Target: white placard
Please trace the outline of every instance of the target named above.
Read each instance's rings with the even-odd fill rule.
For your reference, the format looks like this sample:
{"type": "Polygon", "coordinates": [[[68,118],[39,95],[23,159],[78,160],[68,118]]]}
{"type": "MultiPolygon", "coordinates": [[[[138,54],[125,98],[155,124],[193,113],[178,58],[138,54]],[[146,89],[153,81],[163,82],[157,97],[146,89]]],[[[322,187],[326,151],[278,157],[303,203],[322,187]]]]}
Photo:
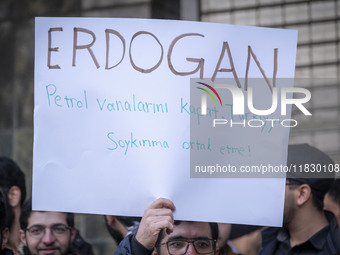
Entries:
{"type": "MultiPolygon", "coordinates": [[[[240,78],[245,77],[249,48],[253,51],[267,76],[274,77],[274,52],[277,48],[277,78],[294,78],[297,37],[297,31],[199,22],[156,20],[101,18],[36,18],[35,35],[35,99],[34,122],[33,195],[33,208],[37,210],[63,211],[85,213],[141,216],[145,208],[158,197],[170,198],[176,205],[175,219],[180,219],[280,226],[282,221],[284,192],[284,179],[274,178],[243,179],[228,178],[190,179],[190,150],[187,145],[190,141],[190,78],[212,78],[216,70],[233,68],[240,78]],[[228,42],[229,52],[225,49],[228,42]]],[[[289,129],[282,130],[278,139],[272,134],[255,135],[247,144],[251,146],[252,156],[258,160],[262,150],[271,151],[272,155],[265,156],[277,158],[277,164],[285,164],[289,129]]],[[[263,74],[252,59],[249,65],[248,78],[263,78],[263,74]]],[[[215,78],[234,78],[235,72],[216,71],[215,78]]]]}

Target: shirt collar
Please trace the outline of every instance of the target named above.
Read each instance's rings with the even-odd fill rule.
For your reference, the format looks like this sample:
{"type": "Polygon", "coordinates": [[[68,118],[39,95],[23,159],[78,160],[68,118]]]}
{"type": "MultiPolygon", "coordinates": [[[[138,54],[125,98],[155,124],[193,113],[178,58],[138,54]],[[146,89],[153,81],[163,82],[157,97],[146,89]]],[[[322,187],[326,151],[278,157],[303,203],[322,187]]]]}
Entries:
{"type": "MultiPolygon", "coordinates": [[[[320,250],[322,250],[326,241],[330,226],[328,225],[316,233],[306,241],[303,243],[296,245],[297,246],[303,246],[308,244],[308,243],[312,245],[315,249],[320,250]]],[[[290,248],[290,238],[288,230],[284,228],[278,233],[277,237],[277,241],[282,243],[286,243],[290,248]]],[[[291,247],[291,248],[295,248],[293,247],[291,247]]]]}

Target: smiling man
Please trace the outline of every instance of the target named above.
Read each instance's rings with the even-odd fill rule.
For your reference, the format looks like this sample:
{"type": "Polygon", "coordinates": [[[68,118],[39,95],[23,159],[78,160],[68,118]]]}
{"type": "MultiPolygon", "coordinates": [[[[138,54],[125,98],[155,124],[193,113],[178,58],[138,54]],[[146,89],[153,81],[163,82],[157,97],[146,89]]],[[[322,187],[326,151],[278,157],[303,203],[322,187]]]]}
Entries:
{"type": "Polygon", "coordinates": [[[174,221],[173,216],[173,212],[175,208],[174,204],[169,200],[161,198],[153,202],[145,211],[137,232],[136,235],[128,235],[120,244],[115,253],[115,255],[149,255],[153,254],[164,255],[183,255],[202,254],[213,255],[218,254],[218,249],[216,246],[216,241],[218,238],[218,227],[216,223],[185,221],[174,221]]]}
{"type": "Polygon", "coordinates": [[[24,203],[20,219],[21,228],[20,233],[20,238],[31,255],[43,255],[47,254],[52,255],[65,255],[72,254],[70,249],[71,241],[75,234],[74,221],[74,215],[70,213],[52,212],[32,211],[31,199],[24,203]]]}

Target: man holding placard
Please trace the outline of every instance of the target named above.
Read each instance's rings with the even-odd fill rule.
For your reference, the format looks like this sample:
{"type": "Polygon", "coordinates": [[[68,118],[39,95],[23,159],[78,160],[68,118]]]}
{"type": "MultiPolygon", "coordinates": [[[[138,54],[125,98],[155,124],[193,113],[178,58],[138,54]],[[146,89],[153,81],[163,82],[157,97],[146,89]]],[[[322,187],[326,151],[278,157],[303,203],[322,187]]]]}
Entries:
{"type": "Polygon", "coordinates": [[[216,241],[218,238],[218,227],[216,223],[200,222],[174,221],[173,216],[173,212],[175,208],[174,204],[169,200],[161,198],[153,202],[145,211],[136,235],[129,235],[121,242],[114,255],[132,254],[136,254],[140,255],[145,254],[168,254],[173,255],[196,254],[218,254],[218,249],[216,246],[216,241]]]}

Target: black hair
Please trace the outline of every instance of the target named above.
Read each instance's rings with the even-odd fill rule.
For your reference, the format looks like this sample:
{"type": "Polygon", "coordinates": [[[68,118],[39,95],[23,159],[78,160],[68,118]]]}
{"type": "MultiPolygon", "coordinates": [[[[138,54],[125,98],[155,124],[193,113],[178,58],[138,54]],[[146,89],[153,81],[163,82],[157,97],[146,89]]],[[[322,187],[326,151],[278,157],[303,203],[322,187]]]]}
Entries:
{"type": "MultiPolygon", "coordinates": [[[[5,228],[6,222],[6,209],[5,200],[5,196],[4,191],[3,193],[1,189],[0,192],[0,244],[1,246],[3,242],[2,238],[3,239],[2,233],[5,228]]],[[[2,248],[3,247],[0,247],[0,252],[2,248]]]]}
{"type": "Polygon", "coordinates": [[[9,204],[8,199],[7,190],[1,187],[0,188],[0,231],[4,230],[6,228],[10,228],[12,225],[14,221],[14,213],[10,205],[9,204]]]}
{"type": "MultiPolygon", "coordinates": [[[[219,231],[217,223],[208,222],[209,225],[211,230],[212,239],[214,240],[218,240],[219,231]]],[[[161,242],[165,235],[165,229],[164,229],[159,233],[158,238],[155,246],[156,248],[159,255],[160,253],[160,246],[161,242]]],[[[176,221],[178,220],[174,221],[174,226],[177,226],[184,222],[189,222],[190,224],[190,221],[176,221]]]]}
{"type": "Polygon", "coordinates": [[[319,191],[312,188],[311,187],[311,191],[314,205],[317,209],[318,211],[322,212],[323,210],[324,204],[323,199],[324,201],[325,194],[319,191]]]}
{"type": "Polygon", "coordinates": [[[5,228],[6,228],[7,214],[6,198],[6,194],[0,189],[0,235],[5,228]]]}
{"type": "Polygon", "coordinates": [[[24,202],[26,197],[26,193],[25,176],[24,174],[18,165],[11,159],[7,157],[0,157],[0,187],[3,187],[9,190],[12,186],[18,186],[21,192],[21,199],[20,204],[22,205],[24,202]]]}
{"type": "MultiPolygon", "coordinates": [[[[31,198],[24,202],[24,203],[22,206],[20,218],[20,225],[21,229],[25,230],[27,228],[28,224],[28,218],[29,218],[32,211],[32,200],[31,198]]],[[[67,225],[70,227],[74,227],[74,214],[72,213],[66,213],[66,217],[67,225]]]]}
{"type": "Polygon", "coordinates": [[[329,197],[339,206],[340,206],[340,179],[335,179],[330,188],[328,192],[329,197]]]}

